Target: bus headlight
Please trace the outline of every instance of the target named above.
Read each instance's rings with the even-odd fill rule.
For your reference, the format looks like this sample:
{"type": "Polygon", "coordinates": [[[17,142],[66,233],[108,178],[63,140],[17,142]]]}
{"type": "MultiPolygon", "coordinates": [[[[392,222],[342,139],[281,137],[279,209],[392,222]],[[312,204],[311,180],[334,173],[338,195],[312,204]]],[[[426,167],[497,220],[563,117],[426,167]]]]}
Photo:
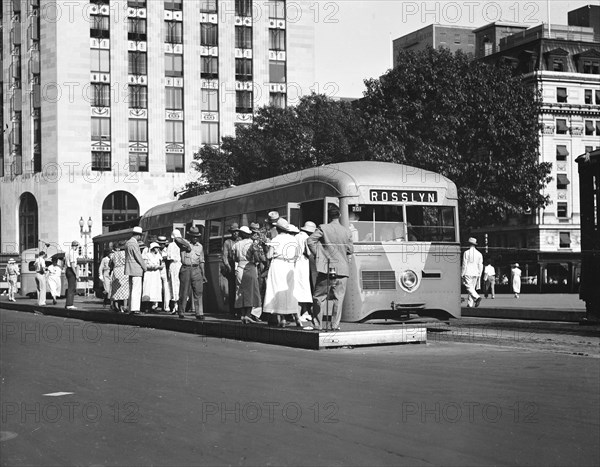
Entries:
{"type": "Polygon", "coordinates": [[[411,270],[403,271],[400,277],[400,281],[402,286],[409,291],[415,288],[418,282],[418,278],[416,273],[411,270]]]}

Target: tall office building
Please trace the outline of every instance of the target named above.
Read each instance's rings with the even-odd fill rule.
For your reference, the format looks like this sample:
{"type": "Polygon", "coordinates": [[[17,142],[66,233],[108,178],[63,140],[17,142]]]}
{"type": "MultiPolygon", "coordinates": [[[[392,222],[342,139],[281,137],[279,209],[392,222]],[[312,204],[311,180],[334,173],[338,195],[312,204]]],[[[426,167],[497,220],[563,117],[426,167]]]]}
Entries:
{"type": "Polygon", "coordinates": [[[80,222],[95,235],[107,230],[112,224],[137,218],[152,206],[173,199],[173,193],[198,176],[191,163],[201,144],[218,145],[222,136],[235,134],[236,125],[249,124],[257,107],[269,104],[284,106],[292,104],[314,84],[314,18],[298,2],[235,0],[106,0],[78,1],[2,0],[2,125],[5,135],[0,155],[0,216],[2,252],[20,252],[47,242],[61,249],[80,236],[80,222]]]}

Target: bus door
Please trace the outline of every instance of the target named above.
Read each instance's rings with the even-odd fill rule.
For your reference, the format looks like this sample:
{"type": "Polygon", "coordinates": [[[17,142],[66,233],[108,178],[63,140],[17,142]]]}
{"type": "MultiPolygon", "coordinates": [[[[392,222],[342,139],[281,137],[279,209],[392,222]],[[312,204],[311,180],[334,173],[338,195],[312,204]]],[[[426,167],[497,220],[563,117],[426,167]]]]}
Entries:
{"type": "Polygon", "coordinates": [[[301,207],[299,203],[287,203],[287,218],[288,222],[300,228],[301,207]]]}
{"type": "Polygon", "coordinates": [[[186,228],[185,223],[173,223],[173,230],[177,229],[178,230],[179,230],[183,238],[185,238],[186,230],[186,228]]]}
{"type": "Polygon", "coordinates": [[[339,199],[336,197],[325,197],[324,200],[324,209],[323,207],[324,214],[323,219],[324,217],[324,222],[325,224],[329,223],[330,219],[328,217],[328,208],[330,204],[333,204],[339,207],[339,199]]]}

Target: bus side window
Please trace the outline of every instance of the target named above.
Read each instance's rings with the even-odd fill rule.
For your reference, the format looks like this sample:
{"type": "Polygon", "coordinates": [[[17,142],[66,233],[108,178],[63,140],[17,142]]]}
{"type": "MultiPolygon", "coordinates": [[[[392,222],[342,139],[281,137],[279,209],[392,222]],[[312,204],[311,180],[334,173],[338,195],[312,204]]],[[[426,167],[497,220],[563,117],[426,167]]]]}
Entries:
{"type": "Polygon", "coordinates": [[[209,222],[208,229],[208,254],[222,253],[223,239],[223,219],[214,219],[209,222]]]}

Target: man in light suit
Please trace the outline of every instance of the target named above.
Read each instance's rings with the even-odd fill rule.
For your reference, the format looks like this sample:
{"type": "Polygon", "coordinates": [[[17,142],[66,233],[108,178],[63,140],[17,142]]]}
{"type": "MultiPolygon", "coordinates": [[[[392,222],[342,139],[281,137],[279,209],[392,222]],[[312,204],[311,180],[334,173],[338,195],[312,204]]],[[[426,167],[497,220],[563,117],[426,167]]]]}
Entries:
{"type": "Polygon", "coordinates": [[[467,307],[478,307],[481,301],[481,297],[476,290],[480,289],[480,282],[483,269],[483,256],[476,248],[477,240],[472,237],[468,240],[470,248],[464,252],[461,277],[468,294],[467,307]]]}
{"type": "Polygon", "coordinates": [[[313,316],[316,329],[321,329],[323,308],[328,296],[332,297],[333,304],[331,328],[338,331],[341,318],[342,309],[353,250],[352,232],[348,228],[341,225],[339,221],[340,215],[340,208],[334,205],[328,209],[329,223],[320,225],[310,236],[307,240],[307,245],[316,259],[317,275],[316,284],[313,297],[314,301],[313,316]]]}
{"type": "Polygon", "coordinates": [[[124,274],[129,276],[129,314],[133,314],[140,311],[142,288],[142,279],[143,275],[146,270],[146,265],[143,259],[138,242],[141,238],[143,232],[141,227],[137,226],[133,228],[133,236],[125,243],[125,259],[124,274]]]}

